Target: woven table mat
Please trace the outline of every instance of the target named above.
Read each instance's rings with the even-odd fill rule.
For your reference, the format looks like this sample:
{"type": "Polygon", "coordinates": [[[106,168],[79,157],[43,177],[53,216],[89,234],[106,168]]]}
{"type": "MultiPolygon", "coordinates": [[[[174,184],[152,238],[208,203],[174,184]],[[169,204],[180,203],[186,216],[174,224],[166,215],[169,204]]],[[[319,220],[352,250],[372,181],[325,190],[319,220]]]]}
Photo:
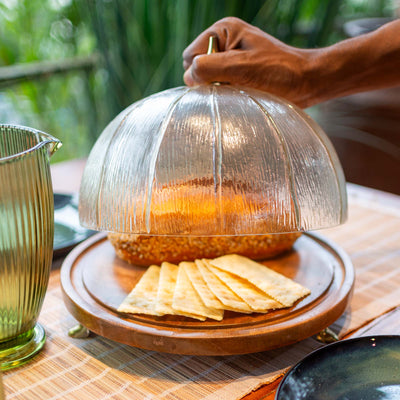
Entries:
{"type": "MultiPolygon", "coordinates": [[[[370,190],[360,195],[359,189],[354,190],[350,185],[349,194],[349,220],[344,225],[324,231],[324,235],[340,245],[350,257],[356,272],[355,288],[349,310],[333,325],[333,329],[337,331],[340,337],[347,335],[365,325],[379,316],[400,305],[400,196],[385,194],[381,197],[381,192],[370,190]]],[[[398,330],[392,333],[400,334],[398,330]]]]}
{"type": "MultiPolygon", "coordinates": [[[[85,339],[71,339],[66,332],[76,323],[64,306],[61,296],[58,271],[53,271],[40,319],[48,335],[44,350],[27,365],[3,374],[6,399],[75,399],[80,400],[123,399],[229,400],[239,399],[257,388],[278,378],[291,366],[311,351],[322,345],[314,339],[310,338],[294,345],[270,351],[247,355],[209,357],[172,355],[143,350],[120,344],[95,335],[85,339]]],[[[356,270],[356,285],[350,308],[332,327],[341,337],[360,328],[400,304],[400,209],[380,203],[373,198],[360,197],[350,191],[349,196],[350,209],[348,222],[342,226],[321,232],[339,245],[350,255],[356,270]]],[[[399,324],[394,324],[394,328],[398,334],[399,324]]]]}

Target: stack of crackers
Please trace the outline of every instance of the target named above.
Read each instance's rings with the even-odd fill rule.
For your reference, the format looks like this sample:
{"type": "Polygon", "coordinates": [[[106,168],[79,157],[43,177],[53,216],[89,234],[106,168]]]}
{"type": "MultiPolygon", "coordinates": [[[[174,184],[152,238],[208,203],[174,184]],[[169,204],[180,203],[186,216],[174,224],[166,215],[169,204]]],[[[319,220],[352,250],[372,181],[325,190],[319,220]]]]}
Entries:
{"type": "Polygon", "coordinates": [[[310,294],[310,290],[288,278],[263,265],[243,256],[233,254],[211,259],[199,259],[192,262],[182,262],[178,265],[164,262],[159,266],[151,264],[118,309],[119,312],[145,314],[157,316],[168,315],[178,315],[192,318],[203,321],[208,318],[220,321],[224,315],[224,310],[228,310],[243,313],[265,313],[271,310],[283,308],[292,306],[296,301],[310,294]]]}

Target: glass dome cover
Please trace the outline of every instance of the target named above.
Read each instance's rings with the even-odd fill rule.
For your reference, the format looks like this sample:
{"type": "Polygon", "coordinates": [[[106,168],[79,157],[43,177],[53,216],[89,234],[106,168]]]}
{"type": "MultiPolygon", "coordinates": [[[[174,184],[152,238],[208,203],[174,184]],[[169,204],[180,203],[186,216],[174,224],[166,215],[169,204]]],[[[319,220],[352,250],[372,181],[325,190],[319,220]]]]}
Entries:
{"type": "Polygon", "coordinates": [[[156,235],[185,235],[201,236],[262,234],[304,231],[330,227],[343,223],[347,215],[347,201],[344,175],[334,148],[321,128],[302,110],[282,99],[262,91],[220,84],[212,84],[193,87],[178,87],[155,94],[136,102],[124,110],[105,128],[90,153],[81,183],[79,211],[81,224],[90,229],[124,233],[156,235]]]}

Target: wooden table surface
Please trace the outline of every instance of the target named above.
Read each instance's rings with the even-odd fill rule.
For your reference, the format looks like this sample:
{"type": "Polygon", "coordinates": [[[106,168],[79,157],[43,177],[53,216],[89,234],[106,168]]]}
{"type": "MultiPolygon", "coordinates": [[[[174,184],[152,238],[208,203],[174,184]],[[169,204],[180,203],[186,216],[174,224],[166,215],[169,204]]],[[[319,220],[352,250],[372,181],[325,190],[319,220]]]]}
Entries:
{"type": "MultiPolygon", "coordinates": [[[[322,232],[350,252],[350,256],[358,269],[367,271],[364,279],[361,275],[360,284],[353,296],[352,308],[358,309],[358,313],[351,310],[341,324],[347,328],[347,333],[340,337],[386,334],[400,334],[400,274],[396,270],[400,256],[400,196],[382,192],[350,184],[347,189],[354,203],[368,206],[361,212],[353,204],[352,215],[349,228],[336,228],[322,232]],[[369,297],[374,294],[373,281],[382,281],[383,286],[391,284],[391,293],[385,294],[375,301],[369,297]],[[385,263],[391,268],[386,277],[373,272],[377,262],[382,263],[379,271],[386,271],[385,263]],[[383,242],[379,248],[374,246],[388,228],[389,239],[383,242]],[[365,310],[360,310],[367,299],[369,303],[365,310]],[[365,246],[370,247],[372,252],[368,252],[365,246]],[[363,243],[358,246],[360,239],[363,243]]],[[[123,362],[124,354],[126,358],[127,348],[109,349],[102,355],[121,350],[121,360],[114,359],[100,366],[106,370],[98,372],[104,381],[106,377],[105,373],[112,375],[110,382],[110,392],[106,395],[96,395],[96,390],[100,390],[95,377],[86,370],[90,361],[90,368],[97,368],[102,358],[90,356],[96,351],[89,345],[78,345],[79,349],[65,340],[56,345],[65,346],[65,350],[52,350],[57,343],[50,335],[48,347],[44,354],[38,356],[38,361],[20,369],[12,370],[4,374],[4,384],[7,398],[33,400],[40,397],[40,390],[46,390],[46,383],[39,391],[39,378],[44,382],[48,380],[47,390],[52,394],[44,398],[92,399],[113,399],[140,398],[126,395],[123,389],[131,386],[129,380],[136,373],[136,369],[129,370],[130,376],[122,366],[113,376],[113,363],[121,361],[121,365],[127,365],[135,361],[131,360],[123,362]],[[62,388],[62,379],[66,377],[59,371],[60,381],[49,372],[49,376],[45,378],[41,375],[46,373],[46,367],[41,372],[39,363],[47,363],[51,368],[51,361],[57,359],[63,361],[61,353],[67,350],[77,357],[82,348],[84,352],[77,366],[66,366],[66,371],[73,370],[81,378],[86,380],[85,387],[77,383],[75,388],[62,388]],[[122,380],[119,391],[112,392],[111,387],[118,378],[122,380]],[[78,396],[81,388],[83,395],[78,396]],[[122,375],[116,373],[123,371],[122,375]],[[71,393],[76,389],[76,394],[71,393]]],[[[78,193],[80,180],[86,160],[73,160],[52,165],[53,188],[55,193],[78,193]]],[[[274,399],[275,393],[280,381],[281,377],[268,384],[257,384],[244,396],[234,398],[247,400],[274,399]]],[[[53,295],[58,290],[59,280],[57,268],[63,260],[56,260],[49,295],[54,304],[60,301],[53,295]]],[[[134,384],[140,390],[140,384],[154,376],[152,371],[142,371],[134,384]]],[[[203,385],[221,384],[212,380],[201,379],[195,382],[195,388],[201,392],[203,385]]],[[[185,382],[179,380],[176,388],[166,390],[164,398],[182,398],[168,395],[170,391],[177,394],[185,382]]],[[[55,322],[50,310],[43,318],[49,318],[48,327],[50,331],[55,322]]],[[[229,393],[218,387],[223,396],[215,398],[229,398],[229,393]]],[[[156,376],[151,384],[161,385],[163,381],[156,376]]],[[[200,375],[206,376],[209,369],[204,369],[200,375]]],[[[177,365],[183,361],[178,358],[173,358],[177,365]]],[[[102,342],[101,346],[113,346],[108,342],[102,342]]],[[[236,390],[242,382],[242,378],[235,385],[236,390]]],[[[45,302],[44,308],[50,304],[45,302]]],[[[150,357],[148,353],[142,357],[150,357]]],[[[72,383],[68,379],[67,386],[72,383]]],[[[214,398],[209,394],[206,398],[214,398]]]]}
{"type": "MultiPolygon", "coordinates": [[[[52,166],[52,171],[54,191],[63,193],[76,192],[79,190],[80,177],[84,168],[85,160],[73,160],[68,162],[56,164],[52,166]]],[[[399,326],[400,316],[400,307],[396,307],[378,319],[370,322],[359,330],[348,335],[345,337],[353,337],[363,335],[386,334],[391,333],[396,334],[400,334],[399,326]]],[[[354,185],[352,189],[357,191],[360,195],[387,205],[390,207],[396,208],[400,211],[400,196],[398,196],[368,188],[354,185]]],[[[272,400],[275,395],[276,389],[279,385],[280,379],[278,379],[271,384],[265,385],[253,392],[243,397],[243,400],[272,400]]],[[[400,241],[398,246],[400,251],[400,241]]]]}

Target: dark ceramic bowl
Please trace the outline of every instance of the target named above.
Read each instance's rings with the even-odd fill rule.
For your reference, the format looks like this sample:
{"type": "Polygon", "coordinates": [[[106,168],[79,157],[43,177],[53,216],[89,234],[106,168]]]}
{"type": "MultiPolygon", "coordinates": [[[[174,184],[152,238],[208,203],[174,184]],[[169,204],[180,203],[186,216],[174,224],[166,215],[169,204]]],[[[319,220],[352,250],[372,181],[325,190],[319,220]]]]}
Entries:
{"type": "Polygon", "coordinates": [[[96,232],[84,228],[80,226],[78,212],[78,199],[76,195],[54,193],[54,231],[53,254],[55,258],[66,254],[75,246],[95,233],[96,232]]]}
{"type": "Polygon", "coordinates": [[[400,399],[400,336],[371,336],[344,340],[328,345],[311,353],[289,370],[279,386],[275,398],[277,400],[391,400],[400,399]]]}

